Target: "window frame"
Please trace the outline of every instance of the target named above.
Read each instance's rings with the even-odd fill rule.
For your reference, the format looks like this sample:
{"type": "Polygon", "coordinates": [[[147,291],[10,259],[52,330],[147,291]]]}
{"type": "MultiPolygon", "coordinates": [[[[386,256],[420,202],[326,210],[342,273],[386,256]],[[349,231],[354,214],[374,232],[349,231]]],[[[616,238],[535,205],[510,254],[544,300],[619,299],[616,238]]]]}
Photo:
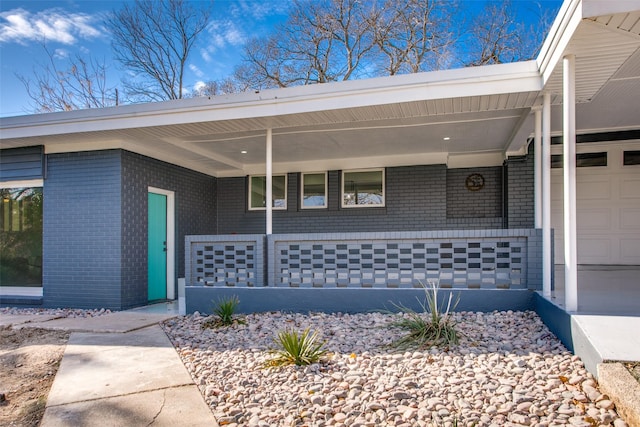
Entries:
{"type": "MultiPolygon", "coordinates": [[[[266,211],[266,206],[260,207],[252,207],[252,178],[257,177],[262,177],[266,178],[266,174],[257,174],[253,175],[248,175],[248,181],[247,188],[248,196],[247,194],[248,211],[266,211]]],[[[285,177],[284,178],[284,206],[280,207],[272,206],[272,210],[286,211],[288,208],[288,174],[284,173],[285,174],[272,174],[272,198],[273,196],[273,178],[281,176],[285,177]]],[[[271,202],[273,203],[273,198],[271,202]]]]}
{"type": "Polygon", "coordinates": [[[328,209],[328,175],[327,170],[323,172],[300,172],[300,209],[328,209]],[[320,206],[304,206],[304,198],[305,194],[304,192],[305,188],[304,183],[304,179],[305,175],[318,175],[323,173],[324,177],[324,205],[320,206]]]}
{"type": "Polygon", "coordinates": [[[627,167],[640,166],[640,162],[636,162],[636,157],[640,154],[640,150],[623,150],[623,156],[622,163],[623,167],[627,167]],[[629,157],[627,157],[627,152],[629,155],[629,157]]]}
{"type": "Polygon", "coordinates": [[[381,208],[386,207],[386,170],[383,166],[383,168],[354,169],[352,170],[341,170],[341,188],[340,192],[341,200],[341,207],[346,209],[359,208],[381,208]],[[377,172],[381,172],[382,196],[382,204],[355,204],[351,205],[345,204],[345,174],[350,173],[356,173],[377,172]]]}
{"type": "MultiPolygon", "coordinates": [[[[609,167],[609,151],[596,151],[594,152],[584,152],[576,153],[576,168],[605,168],[609,167]],[[604,164],[588,164],[589,160],[597,159],[599,155],[604,158],[604,164]]],[[[551,169],[562,169],[564,165],[563,160],[563,154],[551,154],[551,169]]]]}

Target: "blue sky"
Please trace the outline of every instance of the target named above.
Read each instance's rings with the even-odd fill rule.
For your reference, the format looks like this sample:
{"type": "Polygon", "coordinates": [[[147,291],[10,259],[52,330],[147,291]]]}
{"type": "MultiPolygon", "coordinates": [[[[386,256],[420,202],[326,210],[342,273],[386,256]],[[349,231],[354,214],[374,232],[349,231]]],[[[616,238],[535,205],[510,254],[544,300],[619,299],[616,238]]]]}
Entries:
{"type": "MultiPolygon", "coordinates": [[[[15,74],[31,77],[40,64],[45,64],[48,60],[42,44],[45,39],[47,48],[51,51],[60,68],[64,69],[69,57],[78,54],[87,58],[91,57],[109,64],[110,86],[116,86],[123,72],[112,59],[109,35],[103,26],[105,14],[120,7],[123,0],[23,0],[19,1],[1,0],[0,5],[0,116],[11,116],[27,114],[34,111],[25,89],[15,74]]],[[[242,44],[250,37],[269,34],[276,24],[285,20],[289,4],[287,0],[215,0],[210,25],[191,55],[185,80],[187,88],[192,88],[201,82],[220,79],[230,74],[241,59],[242,44]]],[[[514,3],[522,20],[530,19],[532,13],[539,13],[540,8],[531,0],[516,0],[514,3]]],[[[463,0],[463,7],[470,10],[478,10],[486,0],[463,0]]],[[[558,8],[561,0],[540,0],[541,8],[558,8]]]]}

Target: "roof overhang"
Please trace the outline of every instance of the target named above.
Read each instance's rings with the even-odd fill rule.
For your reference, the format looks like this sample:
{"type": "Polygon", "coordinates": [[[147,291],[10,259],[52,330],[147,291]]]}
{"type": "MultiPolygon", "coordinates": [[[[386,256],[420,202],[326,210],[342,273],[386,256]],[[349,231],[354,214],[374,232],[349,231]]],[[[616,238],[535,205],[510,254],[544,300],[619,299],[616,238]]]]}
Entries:
{"type": "MultiPolygon", "coordinates": [[[[507,155],[524,153],[532,129],[531,108],[540,104],[541,93],[550,93],[555,107],[562,102],[561,58],[569,52],[577,56],[578,121],[584,116],[582,130],[640,128],[637,115],[640,66],[640,10],[621,10],[620,2],[576,0],[564,3],[538,59],[534,61],[269,90],[258,92],[56,113],[0,118],[0,149],[43,144],[47,153],[121,148],[216,176],[238,176],[264,172],[266,129],[272,128],[274,173],[282,172],[443,163],[455,167],[500,165],[507,155]],[[623,107],[614,108],[616,102],[623,107]]],[[[562,126],[554,120],[556,130],[562,126]]]]}

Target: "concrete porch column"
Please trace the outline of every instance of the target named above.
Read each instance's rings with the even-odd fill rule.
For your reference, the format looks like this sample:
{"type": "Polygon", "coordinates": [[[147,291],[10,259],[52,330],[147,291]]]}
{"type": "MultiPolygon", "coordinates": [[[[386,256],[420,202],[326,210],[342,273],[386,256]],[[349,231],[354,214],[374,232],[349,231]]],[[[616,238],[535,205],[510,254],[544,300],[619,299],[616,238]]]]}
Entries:
{"type": "Polygon", "coordinates": [[[542,228],[542,212],[543,208],[542,201],[542,164],[541,141],[542,115],[541,106],[535,106],[531,109],[534,111],[535,119],[534,142],[534,189],[535,195],[534,199],[535,217],[535,228],[542,228]]]}
{"type": "Polygon", "coordinates": [[[273,211],[272,200],[273,199],[272,194],[272,129],[268,128],[266,136],[266,200],[265,204],[266,212],[266,235],[272,235],[272,215],[273,211]]]}
{"type": "Polygon", "coordinates": [[[576,312],[578,308],[577,279],[577,252],[576,201],[576,145],[575,110],[575,55],[568,55],[563,58],[563,154],[564,212],[564,251],[565,273],[565,307],[568,312],[576,312]]]}
{"type": "Polygon", "coordinates": [[[551,279],[554,262],[551,255],[551,186],[550,182],[551,156],[551,134],[550,111],[551,107],[550,102],[550,94],[543,94],[542,121],[542,140],[541,155],[542,171],[541,175],[542,185],[542,218],[543,240],[543,296],[548,299],[551,297],[551,279]]]}

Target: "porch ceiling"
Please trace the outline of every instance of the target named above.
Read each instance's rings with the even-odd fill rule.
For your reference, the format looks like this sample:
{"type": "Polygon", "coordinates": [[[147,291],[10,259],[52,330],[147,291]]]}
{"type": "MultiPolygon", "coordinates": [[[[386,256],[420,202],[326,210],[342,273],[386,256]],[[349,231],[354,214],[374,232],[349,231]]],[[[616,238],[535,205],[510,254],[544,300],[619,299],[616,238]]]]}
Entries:
{"type": "Polygon", "coordinates": [[[264,172],[266,128],[273,128],[274,173],[419,164],[445,163],[452,167],[499,165],[507,154],[523,154],[533,130],[531,107],[541,103],[541,93],[550,93],[552,101],[552,131],[560,132],[562,125],[560,115],[562,96],[562,56],[568,53],[576,54],[577,132],[640,128],[640,11],[587,15],[595,2],[566,1],[537,61],[425,73],[196,99],[0,119],[0,149],[43,144],[48,153],[121,148],[216,176],[238,176],[264,172]]]}

